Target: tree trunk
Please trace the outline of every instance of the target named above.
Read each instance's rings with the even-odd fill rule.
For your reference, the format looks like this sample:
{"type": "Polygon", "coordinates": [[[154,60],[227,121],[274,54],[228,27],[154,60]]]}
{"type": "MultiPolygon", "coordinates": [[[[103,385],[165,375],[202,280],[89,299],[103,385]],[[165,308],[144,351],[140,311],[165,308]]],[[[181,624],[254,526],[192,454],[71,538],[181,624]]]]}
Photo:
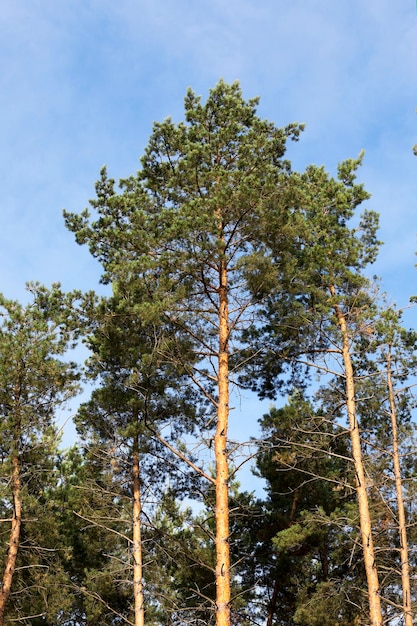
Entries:
{"type": "Polygon", "coordinates": [[[22,503],[21,502],[21,486],[19,462],[17,455],[13,459],[12,481],[13,499],[13,507],[14,507],[9,540],[9,544],[0,592],[0,626],[4,626],[4,617],[6,604],[10,595],[13,577],[15,570],[20,536],[22,503]]]}
{"type": "Polygon", "coordinates": [[[144,605],[143,582],[143,562],[141,532],[141,500],[140,477],[140,467],[138,445],[138,436],[136,435],[134,440],[133,453],[133,582],[134,604],[134,626],[144,626],[144,605]]]}
{"type": "Polygon", "coordinates": [[[268,607],[266,626],[273,626],[273,620],[276,609],[280,582],[278,579],[275,579],[273,591],[268,607]]]}
{"type": "Polygon", "coordinates": [[[398,527],[400,542],[401,572],[403,599],[404,622],[405,626],[412,626],[411,591],[409,568],[409,560],[405,513],[403,497],[398,434],[396,410],[391,370],[391,352],[388,350],[387,359],[387,383],[389,399],[393,446],[393,461],[397,502],[398,512],[398,527]]]}
{"type": "MultiPolygon", "coordinates": [[[[356,478],[356,489],[359,511],[361,537],[368,591],[370,626],[382,626],[383,623],[379,590],[379,583],[373,541],[371,520],[362,452],[359,425],[357,419],[354,376],[349,344],[349,337],[345,315],[336,302],[334,308],[342,339],[342,350],[345,374],[346,394],[346,404],[348,416],[352,449],[352,455],[356,478]]],[[[333,285],[330,290],[332,296],[336,298],[336,291],[333,285]]]]}
{"type": "Polygon", "coordinates": [[[221,259],[219,271],[219,345],[218,368],[218,396],[217,423],[214,442],[216,473],[216,607],[216,626],[230,626],[230,563],[228,482],[229,478],[227,444],[229,408],[229,321],[227,285],[227,270],[225,261],[221,259]]]}

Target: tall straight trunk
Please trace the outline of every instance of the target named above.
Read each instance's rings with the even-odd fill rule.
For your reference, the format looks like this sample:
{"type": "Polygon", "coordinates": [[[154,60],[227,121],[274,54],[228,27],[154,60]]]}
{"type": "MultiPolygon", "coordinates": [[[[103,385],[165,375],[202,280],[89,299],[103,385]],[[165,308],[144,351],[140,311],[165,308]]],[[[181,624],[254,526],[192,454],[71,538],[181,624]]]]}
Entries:
{"type": "Polygon", "coordinates": [[[229,321],[226,260],[221,259],[219,270],[219,344],[218,367],[218,396],[217,423],[214,441],[216,476],[216,566],[216,626],[230,626],[230,601],[231,597],[230,584],[230,556],[229,533],[229,476],[227,446],[229,409],[229,321]]]}
{"type": "Polygon", "coordinates": [[[144,626],[144,604],[143,581],[143,560],[141,530],[141,495],[140,474],[139,445],[138,436],[136,435],[134,440],[133,451],[133,512],[133,583],[134,605],[134,626],[144,626]]]}
{"type": "MultiPolygon", "coordinates": [[[[356,489],[358,504],[362,545],[367,582],[369,605],[370,626],[382,626],[383,622],[380,599],[378,573],[376,563],[372,532],[372,528],[363,459],[359,426],[357,418],[354,376],[349,344],[349,335],[345,316],[339,305],[335,303],[334,308],[342,339],[342,351],[345,375],[346,395],[346,402],[352,449],[352,455],[356,478],[356,489]]],[[[336,291],[333,285],[330,290],[332,296],[336,298],[336,291]]]]}
{"type": "Polygon", "coordinates": [[[0,592],[0,626],[4,626],[4,615],[7,602],[10,595],[13,577],[15,570],[20,536],[22,508],[21,495],[21,484],[19,463],[18,456],[15,455],[12,462],[12,480],[13,502],[13,513],[11,525],[11,529],[9,539],[9,545],[5,564],[0,592]]]}
{"type": "Polygon", "coordinates": [[[393,460],[398,516],[398,529],[400,541],[401,573],[403,600],[403,604],[404,622],[405,626],[412,626],[411,589],[409,567],[409,558],[407,537],[405,511],[404,505],[401,474],[397,419],[391,367],[391,353],[389,349],[387,356],[387,382],[389,401],[392,433],[393,449],[393,460]]]}

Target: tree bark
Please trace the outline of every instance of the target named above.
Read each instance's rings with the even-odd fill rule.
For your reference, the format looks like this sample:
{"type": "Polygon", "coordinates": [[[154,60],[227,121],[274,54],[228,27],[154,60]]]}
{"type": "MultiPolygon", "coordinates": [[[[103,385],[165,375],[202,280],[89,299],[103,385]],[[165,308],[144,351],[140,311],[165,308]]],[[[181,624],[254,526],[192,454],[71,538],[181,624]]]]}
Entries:
{"type": "Polygon", "coordinates": [[[391,422],[393,446],[393,460],[398,516],[398,529],[400,541],[401,574],[403,597],[403,602],[404,622],[405,626],[412,626],[411,589],[409,567],[409,558],[407,537],[405,511],[403,497],[399,447],[397,418],[391,368],[391,353],[389,349],[387,356],[387,384],[388,390],[391,422]]]}
{"type": "Polygon", "coordinates": [[[229,322],[226,261],[222,258],[219,269],[219,344],[218,367],[218,395],[217,424],[214,439],[216,474],[216,555],[216,626],[230,626],[230,557],[229,534],[229,484],[228,486],[229,476],[227,446],[229,406],[229,322]]]}
{"type": "MultiPolygon", "coordinates": [[[[345,316],[339,305],[335,303],[334,308],[342,339],[342,351],[345,374],[346,396],[346,403],[350,432],[353,460],[356,478],[356,489],[359,512],[361,537],[368,591],[370,626],[382,626],[383,622],[380,599],[378,573],[376,564],[369,505],[361,444],[361,440],[356,408],[354,375],[349,344],[349,335],[345,316]]],[[[336,291],[333,285],[330,290],[332,296],[336,298],[336,291]]]]}
{"type": "Polygon", "coordinates": [[[273,619],[277,605],[279,586],[280,581],[277,579],[275,579],[273,591],[268,607],[266,626],[273,626],[273,619]]]}
{"type": "Polygon", "coordinates": [[[143,581],[143,561],[141,531],[141,498],[140,469],[138,437],[136,434],[134,441],[133,452],[133,548],[133,582],[134,604],[134,622],[135,626],[144,626],[144,604],[143,581]]]}
{"type": "Polygon", "coordinates": [[[5,564],[0,592],[0,626],[4,626],[4,618],[6,605],[10,595],[13,577],[15,570],[20,536],[22,508],[21,497],[21,485],[19,461],[17,455],[12,459],[12,471],[13,513],[9,541],[9,545],[5,564]]]}

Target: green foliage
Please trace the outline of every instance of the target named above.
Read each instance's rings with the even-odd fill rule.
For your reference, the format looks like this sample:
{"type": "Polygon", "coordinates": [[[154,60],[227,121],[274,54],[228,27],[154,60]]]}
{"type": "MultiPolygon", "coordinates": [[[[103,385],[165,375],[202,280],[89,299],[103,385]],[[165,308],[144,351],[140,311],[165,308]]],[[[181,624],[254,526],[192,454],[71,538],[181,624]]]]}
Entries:
{"type": "Polygon", "coordinates": [[[59,437],[54,422],[60,407],[78,391],[78,375],[75,364],[66,362],[64,356],[73,339],[73,333],[57,313],[58,297],[56,292],[33,286],[34,301],[25,307],[0,295],[0,411],[1,415],[0,430],[0,507],[1,529],[0,560],[4,567],[14,507],[11,475],[13,466],[18,468],[21,487],[19,497],[22,504],[22,520],[16,569],[13,576],[12,591],[6,609],[7,619],[19,619],[22,623],[35,624],[37,618],[28,616],[42,616],[42,623],[57,624],[72,600],[66,589],[67,580],[64,564],[68,556],[67,546],[61,541],[61,524],[57,514],[55,495],[59,480],[57,466],[59,437]]]}
{"type": "MultiPolygon", "coordinates": [[[[93,353],[92,372],[104,367],[102,389],[94,394],[91,404],[80,412],[79,425],[85,434],[90,427],[100,439],[101,435],[122,437],[121,421],[125,419],[123,437],[131,436],[131,423],[141,439],[146,426],[157,439],[161,420],[170,417],[173,430],[178,434],[193,429],[197,412],[174,407],[179,390],[183,398],[192,399],[200,416],[208,404],[206,419],[198,421],[201,439],[210,445],[220,393],[219,352],[225,352],[231,357],[233,370],[238,372],[259,347],[253,344],[243,345],[243,330],[251,324],[267,285],[275,288],[282,268],[272,260],[269,247],[257,236],[268,225],[271,206],[279,207],[287,217],[286,205],[280,200],[279,188],[292,178],[289,163],[283,159],[287,139],[298,139],[302,126],[295,124],[280,129],[256,114],[257,99],[245,101],[238,83],[230,85],[220,81],[204,103],[190,90],[185,99],[185,122],[174,124],[171,119],[155,124],[137,175],[121,181],[118,190],[104,168],[96,187],[97,198],[90,202],[93,214],[87,210],[79,215],[65,213],[66,224],[80,244],[86,244],[103,267],[102,282],[112,283],[113,300],[99,305],[99,313],[107,317],[90,340],[93,353]],[[228,337],[221,336],[221,315],[227,318],[228,337]],[[130,410],[135,419],[120,416],[130,410]]],[[[176,450],[185,450],[179,442],[176,450]]]]}
{"type": "Polygon", "coordinates": [[[349,608],[346,603],[346,594],[347,590],[345,585],[338,585],[332,580],[319,582],[313,595],[309,595],[305,589],[300,592],[298,603],[299,605],[294,615],[294,623],[306,626],[341,626],[354,626],[360,623],[355,615],[356,612],[353,606],[352,611],[346,610],[349,608]]]}
{"type": "MultiPolygon", "coordinates": [[[[92,391],[90,400],[82,404],[75,418],[77,429],[82,438],[82,458],[75,474],[80,477],[76,491],[72,490],[73,505],[77,518],[72,524],[78,531],[67,538],[73,547],[72,568],[78,589],[78,613],[86,616],[89,624],[114,624],[118,619],[133,620],[133,514],[132,510],[133,494],[132,460],[135,453],[139,454],[142,520],[149,524],[155,505],[169,482],[181,493],[196,486],[196,479],[189,481],[187,470],[178,463],[156,437],[162,428],[169,432],[164,434],[174,445],[182,432],[192,433],[200,418],[198,403],[185,377],[183,365],[166,361],[162,354],[171,349],[170,335],[152,321],[135,315],[135,297],[125,291],[116,283],[113,288],[113,296],[99,300],[90,325],[91,331],[85,340],[91,352],[87,365],[88,376],[100,384],[92,391]]],[[[145,587],[146,621],[150,623],[163,595],[151,564],[145,568],[145,587]]],[[[153,533],[149,531],[141,546],[146,564],[152,561],[153,533]]],[[[186,354],[188,344],[184,341],[182,345],[186,354]]]]}
{"type": "Polygon", "coordinates": [[[322,407],[316,408],[296,391],[287,405],[279,409],[274,408],[261,419],[262,434],[257,465],[259,475],[266,480],[267,498],[253,507],[251,526],[252,562],[248,562],[245,578],[257,581],[256,607],[273,623],[285,625],[303,623],[306,615],[313,619],[313,612],[307,608],[321,597],[327,621],[334,624],[342,620],[352,625],[362,603],[362,596],[357,588],[364,575],[361,563],[361,555],[356,549],[358,517],[351,469],[346,463],[349,453],[349,434],[334,422],[322,407]],[[330,589],[328,603],[324,591],[330,589]]]}
{"type": "Polygon", "coordinates": [[[221,80],[204,103],[190,90],[185,99],[185,123],[174,124],[170,119],[155,124],[138,174],[120,182],[120,192],[116,191],[114,182],[104,169],[96,186],[97,198],[91,201],[93,217],[87,209],[80,215],[65,213],[67,227],[74,232],[78,243],[88,245],[92,254],[103,266],[103,282],[113,282],[116,295],[129,306],[129,313],[145,324],[166,325],[165,336],[170,333],[170,348],[165,350],[165,358],[193,369],[194,381],[215,404],[211,385],[213,356],[217,354],[218,286],[220,264],[225,261],[228,273],[228,290],[231,338],[233,343],[235,367],[241,364],[239,348],[240,331],[253,319],[256,301],[265,293],[265,288],[277,285],[277,265],[272,262],[268,246],[258,234],[271,226],[271,206],[276,207],[276,221],[290,221],[280,189],[289,184],[292,175],[287,161],[283,160],[287,139],[297,140],[302,127],[296,123],[281,129],[256,115],[257,99],[245,101],[237,82],[229,86],[221,80]],[[184,335],[188,337],[189,349],[184,353],[184,335]],[[174,338],[180,338],[180,346],[176,345],[174,338]]]}
{"type": "Polygon", "coordinates": [[[269,290],[257,323],[245,332],[263,348],[242,381],[266,397],[275,397],[282,372],[282,359],[291,365],[291,386],[303,387],[307,384],[311,370],[305,363],[309,358],[325,371],[326,365],[319,362],[338,350],[340,344],[334,307],[337,303],[349,320],[352,333],[365,327],[375,304],[369,280],[363,272],[367,265],[374,262],[380,242],[377,238],[378,216],[375,212],[365,210],[360,218],[355,211],[369,196],[361,184],[356,183],[356,172],[362,161],[362,156],[340,164],[338,180],[330,177],[323,167],[309,166],[303,174],[293,173],[288,185],[282,188],[283,201],[288,205],[288,223],[284,229],[279,226],[282,214],[279,206],[270,212],[268,227],[263,231],[273,255],[279,261],[286,255],[286,272],[281,274],[280,290],[269,290]],[[283,246],[283,236],[288,240],[283,246]]]}
{"type": "MultiPolygon", "coordinates": [[[[184,456],[188,450],[181,438],[186,431],[208,445],[208,459],[218,400],[219,354],[224,348],[230,358],[231,378],[267,397],[275,398],[284,387],[306,389],[313,371],[321,372],[324,383],[312,405],[298,391],[283,409],[274,409],[262,419],[263,438],[257,463],[258,472],[267,482],[267,498],[259,501],[231,489],[231,504],[239,514],[231,520],[230,548],[236,563],[232,617],[239,625],[266,618],[269,625],[357,624],[366,611],[364,574],[359,543],[355,485],[348,432],[343,428],[346,372],[340,366],[342,344],[337,311],[345,317],[354,370],[358,416],[363,427],[362,446],[370,484],[369,497],[386,575],[382,589],[392,604],[398,602],[395,577],[396,541],[384,526],[391,503],[389,440],[384,362],[389,345],[393,359],[396,385],[406,384],[415,371],[415,334],[400,328],[398,314],[390,308],[381,315],[378,295],[367,274],[379,248],[377,213],[365,209],[360,217],[357,210],[370,196],[356,179],[363,156],[340,163],[336,178],[313,164],[301,173],[293,172],[285,156],[286,141],[298,139],[302,126],[295,123],[281,129],[257,115],[258,99],[244,100],[239,85],[219,82],[204,102],[190,90],[186,93],[184,121],[155,123],[138,173],[116,183],[103,167],[90,208],[79,214],[64,213],[67,227],[102,265],[102,282],[112,284],[112,297],[100,300],[87,293],[77,314],[72,303],[61,305],[61,295],[43,298],[57,315],[70,311],[68,322],[75,330],[77,315],[91,351],[87,374],[101,384],[78,412],[77,425],[84,442],[83,457],[65,489],[79,517],[67,539],[74,552],[69,566],[80,590],[77,620],[109,624],[131,615],[129,546],[132,452],[140,449],[143,488],[146,495],[146,569],[147,619],[150,624],[212,623],[215,593],[213,581],[215,535],[212,494],[177,461],[161,446],[161,428],[171,432],[170,442],[184,456]],[[207,508],[197,517],[174,501],[191,493],[199,490],[207,508]],[[228,335],[219,346],[220,292],[228,294],[228,335]],[[227,272],[227,288],[220,277],[227,272]]],[[[397,391],[403,453],[413,450],[412,429],[409,424],[414,401],[409,390],[397,391]]],[[[408,457],[403,466],[414,477],[414,464],[408,457]]]]}

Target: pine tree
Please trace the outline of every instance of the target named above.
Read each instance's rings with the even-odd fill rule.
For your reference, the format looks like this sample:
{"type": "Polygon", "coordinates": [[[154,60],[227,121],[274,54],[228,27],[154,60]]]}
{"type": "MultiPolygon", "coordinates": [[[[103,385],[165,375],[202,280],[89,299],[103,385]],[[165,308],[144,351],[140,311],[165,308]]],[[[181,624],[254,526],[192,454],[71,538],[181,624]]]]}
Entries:
{"type": "MultiPolygon", "coordinates": [[[[63,582],[60,560],[64,549],[59,537],[59,526],[54,518],[54,502],[49,498],[57,484],[56,468],[58,437],[54,422],[59,407],[75,394],[77,389],[75,364],[64,362],[64,355],[72,340],[71,333],[51,315],[58,301],[58,287],[49,292],[33,285],[34,295],[33,302],[25,306],[0,296],[0,340],[1,364],[0,375],[1,447],[1,503],[2,531],[7,549],[2,547],[1,556],[3,563],[0,597],[0,625],[13,618],[23,622],[42,617],[51,621],[58,619],[60,610],[52,598],[53,580],[63,582]]],[[[65,606],[65,593],[63,593],[61,607],[65,606]]]]}
{"type": "Polygon", "coordinates": [[[154,540],[148,528],[146,542],[144,538],[143,518],[149,521],[156,503],[169,482],[176,483],[180,491],[187,484],[186,469],[173,463],[166,448],[155,435],[163,431],[166,443],[170,440],[175,444],[178,437],[185,429],[192,433],[197,415],[197,410],[193,395],[187,388],[183,373],[161,360],[157,349],[160,344],[159,329],[131,315],[125,299],[120,299],[115,285],[115,296],[100,301],[95,308],[93,331],[86,341],[92,351],[88,366],[89,376],[99,382],[89,401],[81,405],[75,420],[82,442],[85,476],[81,487],[89,496],[89,502],[84,504],[76,514],[88,525],[99,530],[108,546],[105,561],[99,560],[98,567],[88,567],[90,588],[85,580],[82,584],[96,602],[86,609],[90,622],[93,614],[101,623],[121,619],[139,626],[149,621],[153,606],[158,603],[158,584],[150,581],[144,566],[145,555],[149,552],[148,544],[154,540]],[[105,570],[109,574],[108,583],[99,584],[105,570]],[[144,592],[144,580],[148,589],[153,588],[153,598],[144,592]],[[108,584],[119,590],[115,596],[108,584]]]}
{"type": "Polygon", "coordinates": [[[291,176],[288,162],[283,159],[287,138],[297,139],[301,126],[294,124],[282,129],[256,116],[257,99],[244,101],[238,84],[228,85],[221,81],[210,93],[205,105],[190,89],[185,100],[185,123],[175,124],[169,119],[155,125],[138,174],[121,182],[121,193],[115,191],[114,181],[108,178],[104,169],[97,185],[97,199],[90,203],[99,218],[92,222],[88,210],[79,215],[66,214],[67,227],[74,232],[79,243],[88,244],[91,252],[104,265],[103,281],[116,283],[121,296],[134,303],[130,314],[170,327],[170,336],[178,339],[166,350],[161,348],[160,353],[165,360],[182,367],[195,387],[212,408],[212,416],[207,423],[205,440],[213,443],[215,467],[216,505],[216,564],[215,571],[217,625],[225,626],[230,623],[231,599],[231,577],[229,515],[229,456],[228,443],[230,388],[233,376],[259,347],[251,345],[247,354],[243,352],[242,331],[251,324],[268,283],[277,284],[268,248],[256,235],[266,225],[271,206],[280,207],[284,222],[287,217],[285,205],[280,202],[280,188],[291,176]],[[189,342],[184,351],[184,336],[189,342]]]}
{"type": "MultiPolygon", "coordinates": [[[[355,217],[355,209],[369,197],[363,186],[355,182],[356,171],[361,161],[360,157],[356,160],[348,160],[339,166],[338,179],[331,178],[323,169],[311,165],[288,190],[288,201],[292,207],[292,221],[298,233],[298,240],[293,249],[294,275],[287,285],[288,314],[283,318],[282,302],[273,296],[265,309],[266,322],[263,331],[255,328],[255,336],[263,335],[264,343],[270,345],[271,359],[263,353],[260,368],[262,374],[259,389],[263,394],[274,393],[275,363],[285,347],[281,337],[290,327],[299,339],[298,348],[291,353],[291,345],[284,355],[295,363],[303,362],[308,370],[314,368],[325,373],[336,373],[343,381],[343,394],[351,440],[351,454],[356,477],[356,492],[358,501],[363,554],[367,581],[370,623],[374,626],[381,626],[383,621],[371,518],[359,423],[358,419],[354,351],[363,336],[367,335],[375,313],[375,303],[369,281],[365,274],[365,267],[374,261],[379,243],[376,236],[378,220],[375,212],[365,211],[352,227],[349,222],[355,217]]],[[[268,241],[272,242],[274,234],[268,233],[268,241]]],[[[276,255],[280,253],[279,235],[276,255]]]]}
{"type": "Polygon", "coordinates": [[[279,409],[274,408],[261,419],[262,432],[257,467],[258,474],[266,480],[266,499],[258,503],[259,513],[252,532],[255,554],[253,561],[266,623],[270,626],[274,624],[353,624],[363,608],[360,594],[357,590],[364,573],[354,548],[357,537],[355,530],[357,510],[351,469],[346,463],[350,450],[348,431],[335,422],[340,415],[337,411],[330,417],[327,406],[314,405],[297,392],[292,395],[288,404],[279,409]]]}

